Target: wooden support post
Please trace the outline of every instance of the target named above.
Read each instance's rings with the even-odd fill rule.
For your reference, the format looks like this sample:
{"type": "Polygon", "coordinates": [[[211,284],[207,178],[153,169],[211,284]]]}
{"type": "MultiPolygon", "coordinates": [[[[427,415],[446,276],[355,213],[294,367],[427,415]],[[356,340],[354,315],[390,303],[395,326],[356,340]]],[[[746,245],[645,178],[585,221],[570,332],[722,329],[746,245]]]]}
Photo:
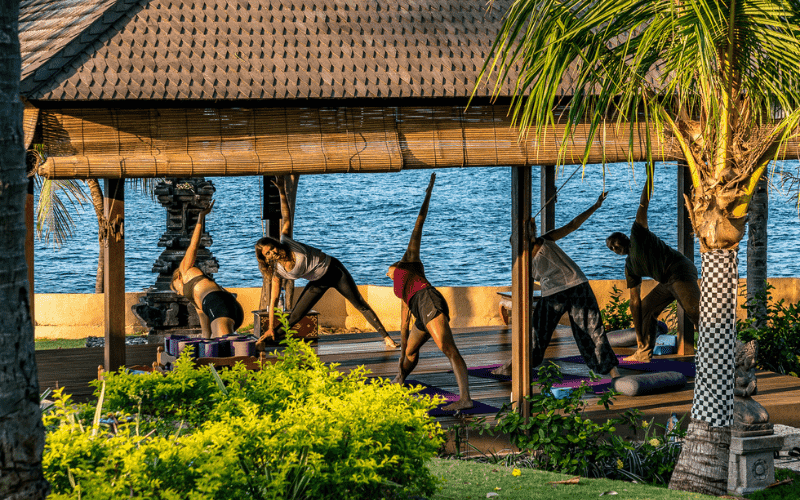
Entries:
{"type": "Polygon", "coordinates": [[[263,176],[263,195],[262,218],[265,221],[266,235],[278,239],[280,236],[280,231],[281,209],[278,189],[272,182],[276,180],[276,176],[263,176]]]}
{"type": "Polygon", "coordinates": [[[555,175],[555,166],[550,165],[540,167],[540,205],[542,209],[540,216],[540,225],[539,234],[543,234],[551,230],[555,229],[555,212],[556,198],[555,175]]]}
{"type": "Polygon", "coordinates": [[[512,309],[511,314],[512,352],[512,385],[511,400],[524,419],[530,417],[530,406],[524,398],[531,394],[530,351],[530,312],[532,291],[530,273],[530,251],[528,223],[531,217],[531,196],[532,190],[531,167],[512,167],[512,212],[511,216],[512,230],[512,309]]]}
{"type": "Polygon", "coordinates": [[[34,264],[35,260],[34,255],[34,182],[32,176],[29,180],[25,206],[26,235],[25,246],[25,255],[27,264],[27,268],[29,287],[29,307],[31,320],[35,329],[35,318],[34,299],[35,295],[34,290],[34,264]]]}
{"type": "Polygon", "coordinates": [[[104,189],[104,215],[109,224],[109,229],[107,241],[104,251],[104,309],[105,329],[104,364],[106,372],[115,371],[126,363],[125,340],[125,272],[124,220],[124,179],[106,179],[104,189]]]}
{"type": "MultiPolygon", "coordinates": [[[[694,244],[693,231],[684,195],[691,198],[692,186],[690,171],[685,161],[679,161],[677,169],[677,228],[678,250],[694,263],[694,244]]],[[[685,313],[682,307],[678,303],[677,312],[678,334],[678,355],[694,355],[694,332],[696,327],[685,313]]]]}

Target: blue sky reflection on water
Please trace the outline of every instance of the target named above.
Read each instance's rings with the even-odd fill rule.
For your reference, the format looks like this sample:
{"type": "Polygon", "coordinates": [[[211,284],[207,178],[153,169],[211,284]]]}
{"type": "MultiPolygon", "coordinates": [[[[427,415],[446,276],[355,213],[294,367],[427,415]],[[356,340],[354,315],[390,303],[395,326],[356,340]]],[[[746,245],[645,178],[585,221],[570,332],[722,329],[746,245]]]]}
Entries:
{"type": "MultiPolygon", "coordinates": [[[[295,239],[320,248],[341,260],[360,284],[391,285],[384,274],[387,266],[403,256],[431,170],[409,170],[395,173],[309,175],[301,177],[295,226],[295,239]]],[[[504,167],[439,169],[422,241],[422,255],[428,277],[435,286],[497,286],[510,284],[510,168],[504,167]]],[[[578,230],[559,243],[591,279],[622,278],[624,259],[608,251],[603,240],[612,231],[630,231],[644,178],[644,165],[610,164],[605,166],[605,180],[601,165],[589,165],[567,181],[577,167],[568,165],[559,170],[556,187],[563,187],[558,196],[556,224],[563,225],[594,202],[604,186],[610,193],[603,206],[578,230]]],[[[212,251],[220,263],[219,284],[229,287],[259,287],[261,282],[252,247],[262,233],[261,208],[261,177],[211,178],[216,187],[214,211],[208,216],[207,227],[213,239],[212,251]]],[[[35,288],[36,293],[68,293],[93,292],[98,253],[96,220],[88,203],[76,217],[74,236],[59,249],[36,241],[35,288]]],[[[152,264],[164,249],[156,245],[165,227],[166,211],[147,195],[128,189],[126,193],[126,291],[144,290],[155,281],[152,264]]],[[[800,265],[793,244],[800,224],[795,198],[773,188],[770,199],[768,275],[777,277],[800,276],[800,265]]],[[[666,162],[657,166],[656,190],[650,207],[649,220],[651,229],[671,246],[676,246],[676,164],[666,162]]],[[[534,168],[533,207],[539,207],[538,168],[534,168]]],[[[746,234],[740,252],[740,275],[746,272],[746,234]]],[[[785,167],[797,170],[797,162],[784,162],[785,167]]],[[[700,267],[699,251],[696,247],[696,266],[700,267]]]]}

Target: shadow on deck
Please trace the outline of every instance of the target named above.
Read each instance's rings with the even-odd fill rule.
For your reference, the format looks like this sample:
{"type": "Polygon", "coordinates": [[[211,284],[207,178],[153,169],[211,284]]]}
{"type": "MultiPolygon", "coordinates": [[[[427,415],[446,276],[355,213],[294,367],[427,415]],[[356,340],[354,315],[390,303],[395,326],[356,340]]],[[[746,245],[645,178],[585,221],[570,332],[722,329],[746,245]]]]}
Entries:
{"type": "MultiPolygon", "coordinates": [[[[97,377],[97,367],[103,363],[103,347],[36,351],[40,389],[62,387],[78,401],[86,401],[94,390],[88,384],[97,377]]],[[[339,371],[346,372],[362,364],[376,376],[392,377],[396,374],[399,350],[387,351],[379,336],[373,333],[324,335],[313,345],[324,362],[338,364],[339,371]]],[[[664,424],[674,411],[679,417],[690,412],[694,387],[693,379],[689,379],[687,386],[680,391],[637,397],[617,396],[610,411],[595,405],[588,406],[588,416],[595,420],[604,420],[631,408],[639,408],[646,418],[664,424]]],[[[469,368],[504,363],[511,355],[511,331],[506,327],[462,328],[454,332],[456,343],[469,368]]],[[[758,393],[754,398],[768,410],[771,423],[800,427],[800,414],[797,410],[800,399],[800,379],[768,372],[758,372],[758,393]]],[[[423,348],[417,369],[412,373],[411,378],[449,392],[457,393],[458,389],[447,359],[430,340],[423,348]]],[[[498,408],[510,400],[510,383],[470,376],[469,381],[472,398],[498,408]]],[[[579,354],[568,327],[559,327],[546,354],[547,360],[579,354]]],[[[156,358],[156,344],[127,346],[127,365],[150,365],[156,358]]],[[[439,421],[445,429],[469,420],[471,416],[458,417],[440,417],[439,421]]],[[[563,370],[572,373],[588,372],[584,365],[570,364],[563,370]]],[[[501,442],[496,444],[484,443],[480,449],[501,449],[508,446],[501,442]]],[[[692,357],[662,356],[658,358],[692,361],[692,357]]],[[[618,354],[629,354],[633,350],[629,348],[614,348],[618,354]]],[[[621,369],[623,375],[637,372],[621,369]]]]}

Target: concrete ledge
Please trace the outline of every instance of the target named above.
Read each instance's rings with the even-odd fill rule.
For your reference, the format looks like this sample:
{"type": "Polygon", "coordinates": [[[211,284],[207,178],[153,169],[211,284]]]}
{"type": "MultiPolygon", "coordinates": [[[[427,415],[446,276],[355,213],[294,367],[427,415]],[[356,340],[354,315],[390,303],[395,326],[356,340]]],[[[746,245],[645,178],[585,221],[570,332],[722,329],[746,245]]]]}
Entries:
{"type": "MultiPolygon", "coordinates": [[[[104,335],[103,294],[36,294],[34,299],[36,328],[35,332],[36,338],[81,338],[104,335]]],[[[498,307],[500,298],[496,292],[510,291],[510,286],[500,287],[438,287],[447,301],[451,312],[451,326],[458,328],[481,326],[498,326],[503,324],[498,307]]],[[[320,324],[325,327],[340,328],[357,328],[367,331],[373,330],[360,313],[336,291],[329,291],[314,308],[320,313],[320,324]]],[[[400,326],[400,300],[394,296],[392,288],[385,286],[363,285],[358,288],[388,330],[397,331],[400,326]]],[[[800,278],[770,278],[769,283],[774,287],[773,296],[774,300],[784,299],[786,303],[797,303],[800,299],[800,278]]],[[[253,325],[252,311],[259,309],[260,288],[228,288],[235,294],[245,313],[244,326],[253,325]]],[[[615,286],[622,291],[621,298],[628,299],[625,280],[592,280],[590,284],[602,309],[609,302],[615,286]]],[[[131,312],[131,306],[138,303],[140,297],[144,292],[126,293],[126,334],[141,333],[143,329],[131,312]]],[[[745,300],[746,280],[740,280],[738,304],[743,305],[745,300]]],[[[651,279],[643,282],[643,295],[649,292],[656,284],[651,279]]],[[[294,298],[298,298],[303,288],[296,288],[294,298]]],[[[746,313],[741,307],[737,312],[743,318],[746,313]]],[[[566,314],[562,319],[562,324],[569,324],[566,314]]]]}

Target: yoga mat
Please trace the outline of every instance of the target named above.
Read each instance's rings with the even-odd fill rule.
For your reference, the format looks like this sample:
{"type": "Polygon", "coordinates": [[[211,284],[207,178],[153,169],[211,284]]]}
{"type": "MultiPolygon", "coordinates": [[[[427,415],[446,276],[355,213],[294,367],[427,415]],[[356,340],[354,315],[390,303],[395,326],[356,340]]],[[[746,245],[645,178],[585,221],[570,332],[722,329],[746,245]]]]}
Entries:
{"type": "MultiPolygon", "coordinates": [[[[632,361],[623,361],[623,358],[627,356],[618,354],[619,366],[634,370],[650,372],[656,372],[675,371],[693,379],[696,375],[696,368],[694,363],[663,359],[653,358],[650,363],[644,363],[632,361]]],[[[558,361],[583,364],[585,363],[581,355],[559,358],[558,361]]]]}
{"type": "MultiPolygon", "coordinates": [[[[446,411],[441,409],[441,407],[459,399],[458,395],[424,383],[415,380],[407,379],[404,385],[407,387],[413,387],[419,385],[424,387],[417,394],[431,396],[439,395],[447,400],[442,405],[429,411],[430,416],[451,416],[457,413],[454,411],[446,411]]],[[[468,409],[459,410],[459,414],[476,414],[497,413],[499,409],[490,405],[481,402],[477,400],[473,400],[473,407],[468,409]]]]}
{"type": "MultiPolygon", "coordinates": [[[[589,377],[585,377],[571,374],[562,374],[562,381],[553,385],[554,388],[578,388],[584,380],[595,393],[601,393],[607,391],[611,384],[612,379],[608,378],[600,379],[596,381],[592,381],[589,377]]],[[[494,369],[503,365],[500,364],[481,366],[481,367],[468,368],[468,375],[477,377],[497,380],[502,381],[510,381],[511,377],[497,375],[490,373],[494,369]]],[[[533,372],[531,382],[538,380],[537,374],[533,372]]]]}

